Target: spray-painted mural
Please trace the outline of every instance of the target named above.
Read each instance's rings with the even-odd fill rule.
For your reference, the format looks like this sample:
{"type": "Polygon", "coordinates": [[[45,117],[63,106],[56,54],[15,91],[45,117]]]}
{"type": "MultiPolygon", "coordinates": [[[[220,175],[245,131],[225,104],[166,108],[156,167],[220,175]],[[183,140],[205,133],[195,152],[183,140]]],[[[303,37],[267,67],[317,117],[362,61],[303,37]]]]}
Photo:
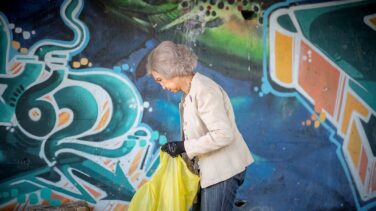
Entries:
{"type": "MultiPolygon", "coordinates": [[[[316,128],[322,125],[334,134],[329,137],[331,142],[337,146],[337,154],[342,166],[351,186],[353,195],[358,209],[374,207],[374,203],[366,204],[361,203],[367,201],[372,202],[376,196],[376,159],[375,155],[376,145],[376,131],[375,112],[376,104],[375,85],[376,52],[374,48],[376,44],[373,38],[376,34],[375,28],[376,2],[372,1],[344,1],[302,5],[278,9],[272,12],[270,19],[270,74],[272,81],[285,88],[297,90],[303,103],[312,113],[311,118],[301,123],[307,125],[313,124],[316,128]],[[351,11],[353,15],[348,17],[346,13],[351,11]],[[340,137],[334,137],[335,133],[340,137]]],[[[276,95],[282,95],[287,92],[280,92],[273,90],[276,95]]]]}
{"type": "Polygon", "coordinates": [[[152,176],[159,163],[159,145],[180,138],[178,104],[181,96],[163,91],[145,71],[145,57],[158,42],[169,39],[189,45],[199,56],[198,71],[214,79],[229,93],[235,111],[237,123],[257,161],[248,168],[245,182],[236,197],[247,202],[236,210],[363,210],[376,207],[375,144],[375,113],[374,74],[376,52],[373,46],[376,21],[376,7],[372,1],[354,1],[319,3],[235,0],[163,1],[123,1],[77,0],[37,1],[20,0],[0,3],[0,59],[0,169],[0,210],[21,210],[32,205],[43,204],[59,205],[72,201],[85,200],[96,210],[126,210],[129,202],[136,190],[152,176]],[[345,15],[351,10],[354,16],[345,15]]]}

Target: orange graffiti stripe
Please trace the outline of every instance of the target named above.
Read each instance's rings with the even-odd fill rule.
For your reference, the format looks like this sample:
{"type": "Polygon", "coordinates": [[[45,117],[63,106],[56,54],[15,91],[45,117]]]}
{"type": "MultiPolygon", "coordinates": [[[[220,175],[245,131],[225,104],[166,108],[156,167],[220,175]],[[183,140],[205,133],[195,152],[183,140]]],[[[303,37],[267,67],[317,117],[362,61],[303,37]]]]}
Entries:
{"type": "Polygon", "coordinates": [[[376,17],[372,18],[371,17],[370,21],[372,24],[376,26],[376,17]]]}
{"type": "Polygon", "coordinates": [[[88,191],[93,196],[97,199],[101,197],[101,194],[93,189],[86,185],[83,185],[88,191]]]}
{"type": "Polygon", "coordinates": [[[106,165],[110,163],[112,161],[110,160],[106,160],[102,163],[104,163],[104,165],[106,165]]]}
{"type": "Polygon", "coordinates": [[[135,182],[140,175],[141,173],[140,172],[136,172],[131,178],[131,181],[134,182],[135,182]]]}
{"type": "Polygon", "coordinates": [[[292,69],[293,71],[292,65],[293,59],[292,61],[293,53],[293,38],[289,36],[281,34],[280,32],[276,32],[275,37],[275,65],[276,77],[281,81],[285,83],[292,83],[292,69]]]}
{"type": "Polygon", "coordinates": [[[41,204],[44,205],[49,205],[51,203],[47,200],[43,200],[41,204]]]}
{"type": "Polygon", "coordinates": [[[3,211],[3,210],[6,211],[11,211],[16,210],[17,206],[18,207],[16,203],[12,203],[0,209],[3,211]]]}
{"type": "Polygon", "coordinates": [[[54,199],[60,199],[61,203],[64,204],[70,202],[71,202],[71,200],[63,196],[59,195],[55,193],[52,193],[51,198],[54,199]]]}
{"type": "Polygon", "coordinates": [[[20,72],[23,68],[24,67],[20,66],[18,68],[13,71],[14,76],[15,75],[20,72]]]}
{"type": "Polygon", "coordinates": [[[368,158],[365,150],[364,147],[362,147],[361,158],[359,172],[359,174],[363,184],[364,185],[366,177],[367,171],[368,162],[368,158]]]}
{"type": "Polygon", "coordinates": [[[48,95],[46,96],[43,97],[43,98],[51,102],[52,102],[52,100],[50,96],[48,95]]]}
{"type": "Polygon", "coordinates": [[[355,123],[352,125],[351,132],[349,138],[349,142],[347,148],[348,152],[355,167],[356,168],[358,169],[359,167],[359,162],[361,150],[361,138],[355,123]]]}
{"type": "Polygon", "coordinates": [[[70,114],[67,112],[61,112],[59,115],[58,125],[59,127],[63,125],[68,122],[70,118],[70,114]]]}
{"type": "Polygon", "coordinates": [[[109,101],[107,100],[104,104],[102,108],[104,110],[107,106],[109,101]]]}
{"type": "Polygon", "coordinates": [[[116,169],[115,168],[115,162],[111,162],[111,163],[108,167],[112,170],[116,169]]]}
{"type": "Polygon", "coordinates": [[[111,160],[107,160],[102,163],[107,167],[109,168],[107,169],[114,170],[115,168],[115,162],[111,162],[111,160]]]}
{"type": "Polygon", "coordinates": [[[147,182],[149,181],[145,179],[143,179],[138,185],[137,187],[139,188],[147,182]]]}
{"type": "Polygon", "coordinates": [[[109,109],[107,109],[101,119],[98,125],[95,129],[95,131],[97,131],[104,127],[104,126],[107,121],[109,117],[110,112],[109,109]]]}
{"type": "Polygon", "coordinates": [[[366,107],[360,102],[350,93],[348,93],[345,105],[343,121],[342,122],[341,129],[342,133],[346,134],[346,132],[348,129],[350,118],[353,112],[357,112],[360,115],[364,117],[368,115],[368,111],[366,107]]]}
{"type": "Polygon", "coordinates": [[[11,69],[12,70],[20,66],[22,64],[20,62],[16,62],[12,64],[11,69]]]}
{"type": "Polygon", "coordinates": [[[340,71],[334,66],[324,57],[317,52],[306,43],[301,40],[300,57],[303,58],[299,62],[299,73],[298,80],[299,84],[310,97],[314,100],[315,106],[315,111],[319,113],[324,109],[332,116],[334,116],[334,110],[337,97],[339,82],[340,71]],[[304,61],[304,55],[307,58],[304,61]]]}
{"type": "Polygon", "coordinates": [[[121,204],[117,204],[114,208],[114,210],[112,211],[121,211],[128,210],[128,205],[121,204]]]}
{"type": "Polygon", "coordinates": [[[17,73],[21,71],[23,67],[21,63],[19,62],[17,62],[13,64],[11,68],[11,70],[12,74],[16,75],[17,73]]]}
{"type": "Polygon", "coordinates": [[[137,168],[141,158],[143,151],[141,148],[137,153],[134,159],[131,164],[131,166],[128,172],[128,175],[132,175],[137,168]]]}

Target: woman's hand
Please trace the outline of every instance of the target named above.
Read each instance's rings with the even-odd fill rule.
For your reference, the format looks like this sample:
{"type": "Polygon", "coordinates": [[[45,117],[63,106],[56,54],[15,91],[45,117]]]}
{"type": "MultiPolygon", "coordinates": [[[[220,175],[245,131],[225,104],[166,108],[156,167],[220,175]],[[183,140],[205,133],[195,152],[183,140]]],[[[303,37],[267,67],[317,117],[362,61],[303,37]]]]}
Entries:
{"type": "Polygon", "coordinates": [[[182,141],[171,141],[173,142],[169,142],[163,145],[162,144],[161,150],[167,153],[172,157],[175,157],[179,155],[184,152],[185,152],[184,142],[182,141]]]}

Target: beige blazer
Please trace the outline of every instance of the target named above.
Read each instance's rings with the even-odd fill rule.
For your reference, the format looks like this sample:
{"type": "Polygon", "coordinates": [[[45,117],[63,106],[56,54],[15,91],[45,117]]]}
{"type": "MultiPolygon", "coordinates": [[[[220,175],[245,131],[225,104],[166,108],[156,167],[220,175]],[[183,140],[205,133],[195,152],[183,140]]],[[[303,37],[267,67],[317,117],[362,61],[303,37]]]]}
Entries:
{"type": "Polygon", "coordinates": [[[236,125],[233,109],[229,98],[225,91],[219,85],[209,78],[197,72],[192,79],[190,91],[187,95],[183,95],[181,103],[179,104],[181,128],[184,132],[185,140],[184,144],[187,156],[191,159],[197,156],[200,173],[200,183],[202,188],[221,182],[245,170],[246,166],[250,165],[254,160],[245,142],[236,125]]]}

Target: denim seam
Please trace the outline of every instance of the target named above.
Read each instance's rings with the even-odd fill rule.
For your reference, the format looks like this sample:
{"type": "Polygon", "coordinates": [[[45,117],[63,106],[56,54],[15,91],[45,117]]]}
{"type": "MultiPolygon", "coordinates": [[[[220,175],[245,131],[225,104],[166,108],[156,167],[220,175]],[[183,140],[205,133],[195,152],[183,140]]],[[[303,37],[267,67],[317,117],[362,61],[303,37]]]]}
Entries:
{"type": "MultiPolygon", "coordinates": [[[[226,194],[224,194],[223,198],[222,196],[221,210],[222,211],[224,202],[226,198],[226,194]]],[[[224,193],[228,192],[227,191],[227,181],[225,181],[224,184],[224,193]]]]}

